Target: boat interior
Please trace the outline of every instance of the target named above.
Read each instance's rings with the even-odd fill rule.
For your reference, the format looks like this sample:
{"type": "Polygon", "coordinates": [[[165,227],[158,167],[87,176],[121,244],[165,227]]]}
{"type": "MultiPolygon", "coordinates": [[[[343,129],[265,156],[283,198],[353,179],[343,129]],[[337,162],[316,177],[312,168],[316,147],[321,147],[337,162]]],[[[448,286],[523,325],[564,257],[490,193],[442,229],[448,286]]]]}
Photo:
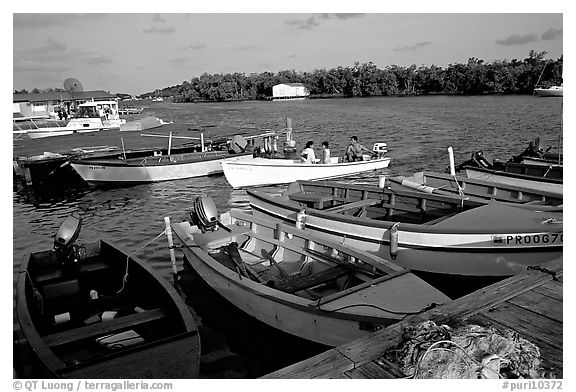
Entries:
{"type": "Polygon", "coordinates": [[[35,329],[52,352],[68,367],[74,368],[80,365],[113,357],[120,352],[153,344],[170,337],[185,332],[185,326],[167,294],[152,275],[123,253],[104,242],[76,245],[72,254],[63,255],[56,251],[48,251],[31,254],[27,269],[21,279],[26,279],[25,291],[26,306],[30,320],[27,326],[35,329]]]}
{"type": "Polygon", "coordinates": [[[219,222],[226,227],[214,231],[202,232],[196,226],[185,223],[175,227],[180,238],[192,237],[191,242],[205,249],[214,260],[243,277],[281,291],[312,300],[316,300],[321,304],[386,280],[408,273],[409,271],[392,263],[365,252],[354,250],[326,240],[318,244],[309,233],[291,226],[246,214],[233,208],[229,213],[221,214],[219,222]]]}
{"type": "Polygon", "coordinates": [[[345,216],[365,218],[376,220],[397,222],[404,223],[432,225],[459,213],[485,205],[485,202],[471,200],[465,197],[429,194],[403,189],[382,188],[371,186],[355,185],[332,182],[308,181],[299,181],[290,185],[285,194],[289,199],[300,204],[305,208],[312,208],[316,210],[341,214],[345,216]]]}

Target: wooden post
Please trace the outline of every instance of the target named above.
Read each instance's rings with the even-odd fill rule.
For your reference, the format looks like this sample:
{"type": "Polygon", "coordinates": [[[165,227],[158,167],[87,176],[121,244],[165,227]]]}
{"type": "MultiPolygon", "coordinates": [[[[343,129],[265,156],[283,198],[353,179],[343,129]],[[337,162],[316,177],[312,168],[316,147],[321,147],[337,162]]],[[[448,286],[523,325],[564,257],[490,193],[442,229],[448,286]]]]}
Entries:
{"type": "Polygon", "coordinates": [[[174,280],[175,284],[177,280],[177,270],[176,261],[173,242],[172,232],[170,222],[170,218],[168,217],[164,217],[164,219],[166,230],[165,230],[168,240],[170,256],[171,261],[174,280]]]}
{"type": "Polygon", "coordinates": [[[125,151],[124,141],[122,137],[121,139],[122,149],[124,160],[126,160],[126,156],[125,151]]]}
{"type": "Polygon", "coordinates": [[[456,175],[455,171],[454,156],[453,152],[453,148],[450,146],[448,149],[450,164],[450,173],[453,177],[454,176],[456,175]]]}
{"type": "Polygon", "coordinates": [[[171,152],[172,136],[172,131],[169,132],[169,137],[168,150],[167,155],[170,156],[171,152]]]}
{"type": "Polygon", "coordinates": [[[200,134],[201,144],[201,152],[204,152],[204,134],[202,133],[200,134]]]}

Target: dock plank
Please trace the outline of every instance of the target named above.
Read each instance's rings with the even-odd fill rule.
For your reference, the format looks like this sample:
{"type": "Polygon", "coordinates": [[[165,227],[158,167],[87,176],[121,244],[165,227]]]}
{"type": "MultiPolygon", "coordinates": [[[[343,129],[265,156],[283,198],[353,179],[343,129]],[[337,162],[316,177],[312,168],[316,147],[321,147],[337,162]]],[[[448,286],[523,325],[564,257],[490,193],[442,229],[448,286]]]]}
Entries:
{"type": "Polygon", "coordinates": [[[338,376],[350,369],[354,368],[354,362],[337,351],[332,349],[311,358],[263,376],[262,378],[268,379],[283,378],[305,379],[318,378],[333,378],[338,376]]]}
{"type": "Polygon", "coordinates": [[[562,323],[563,321],[563,302],[532,290],[531,291],[510,299],[508,302],[538,314],[549,318],[552,320],[562,323]]]}
{"type": "Polygon", "coordinates": [[[548,343],[553,346],[561,348],[563,339],[562,335],[563,327],[562,323],[552,321],[548,318],[526,310],[509,302],[505,302],[484,313],[487,317],[513,330],[530,339],[537,339],[548,343]]]}
{"type": "Polygon", "coordinates": [[[563,297],[563,286],[561,281],[551,281],[546,283],[540,286],[535,288],[534,291],[559,300],[562,301],[563,297]]]}

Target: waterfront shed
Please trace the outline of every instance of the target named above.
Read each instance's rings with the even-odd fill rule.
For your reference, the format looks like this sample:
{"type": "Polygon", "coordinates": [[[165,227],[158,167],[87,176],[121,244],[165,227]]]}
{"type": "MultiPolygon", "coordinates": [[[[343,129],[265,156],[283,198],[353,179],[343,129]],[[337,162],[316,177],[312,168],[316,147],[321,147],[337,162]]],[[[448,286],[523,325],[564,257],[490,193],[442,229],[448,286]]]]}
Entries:
{"type": "Polygon", "coordinates": [[[304,84],[300,83],[282,83],[284,84],[279,84],[272,87],[274,100],[291,99],[303,99],[310,95],[310,91],[304,84]]]}

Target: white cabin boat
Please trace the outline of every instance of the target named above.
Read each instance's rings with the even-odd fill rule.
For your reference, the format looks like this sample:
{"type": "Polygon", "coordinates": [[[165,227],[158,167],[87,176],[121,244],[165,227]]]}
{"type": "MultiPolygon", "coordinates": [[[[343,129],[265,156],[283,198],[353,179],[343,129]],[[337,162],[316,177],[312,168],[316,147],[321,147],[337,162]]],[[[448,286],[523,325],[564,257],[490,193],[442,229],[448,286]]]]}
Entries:
{"type": "Polygon", "coordinates": [[[118,112],[118,105],[117,101],[95,101],[93,102],[87,102],[79,105],[76,113],[69,121],[65,127],[51,127],[28,130],[26,134],[29,138],[34,139],[49,137],[68,135],[76,133],[84,133],[95,132],[103,130],[119,129],[121,124],[125,123],[125,119],[120,119],[118,112]]]}
{"type": "Polygon", "coordinates": [[[563,97],[563,84],[559,86],[552,86],[548,88],[535,88],[534,90],[534,94],[538,96],[545,97],[563,97]]]}

